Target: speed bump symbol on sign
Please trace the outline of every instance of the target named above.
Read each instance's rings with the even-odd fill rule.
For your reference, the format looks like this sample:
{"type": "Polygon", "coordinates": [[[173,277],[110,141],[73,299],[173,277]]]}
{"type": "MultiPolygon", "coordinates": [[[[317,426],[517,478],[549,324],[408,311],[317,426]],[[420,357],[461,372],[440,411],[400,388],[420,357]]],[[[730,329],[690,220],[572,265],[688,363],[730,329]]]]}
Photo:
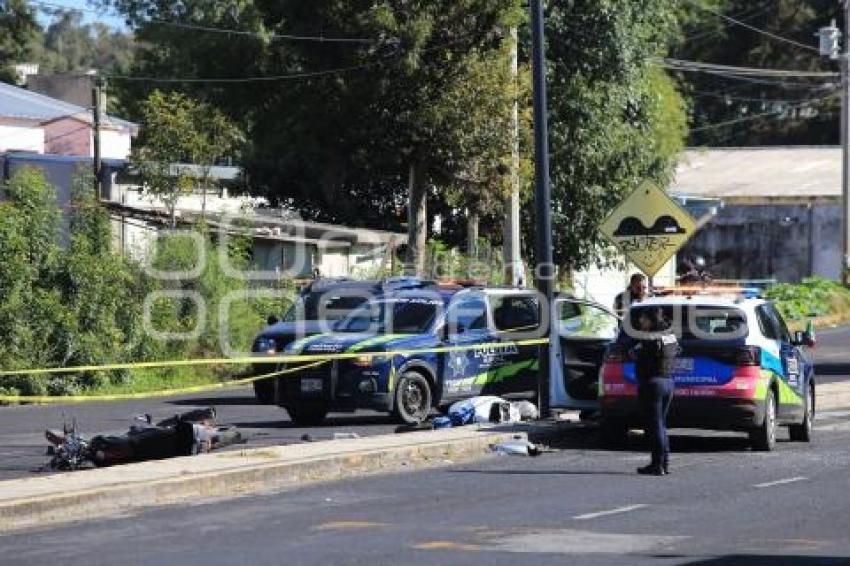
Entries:
{"type": "Polygon", "coordinates": [[[648,183],[631,193],[611,214],[600,227],[601,233],[613,243],[640,269],[649,276],[654,276],[689,239],[697,230],[697,222],[658,186],[648,183]]]}

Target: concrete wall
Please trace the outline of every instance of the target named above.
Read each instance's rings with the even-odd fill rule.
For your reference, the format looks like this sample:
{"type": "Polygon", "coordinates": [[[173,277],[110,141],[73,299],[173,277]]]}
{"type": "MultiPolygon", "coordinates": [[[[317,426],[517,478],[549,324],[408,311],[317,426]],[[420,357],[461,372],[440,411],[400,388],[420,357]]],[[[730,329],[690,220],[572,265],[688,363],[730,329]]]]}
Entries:
{"type": "MultiPolygon", "coordinates": [[[[48,123],[44,126],[45,148],[47,153],[70,156],[80,156],[91,157],[93,153],[92,127],[86,122],[72,118],[67,118],[48,123]]],[[[101,154],[104,159],[127,159],[130,153],[131,141],[131,134],[129,130],[102,128],[101,133],[101,154]]]]}
{"type": "MultiPolygon", "coordinates": [[[[91,106],[92,100],[92,90],[94,77],[90,75],[45,75],[31,74],[27,79],[26,83],[29,90],[86,108],[91,106]]],[[[38,72],[38,66],[34,73],[38,72]]]]}
{"type": "Polygon", "coordinates": [[[252,270],[275,271],[291,276],[302,277],[310,277],[313,272],[313,260],[316,253],[316,246],[311,244],[297,244],[293,242],[289,242],[255,239],[253,244],[252,257],[252,270]],[[303,246],[300,250],[295,247],[303,246]]]}
{"type": "Polygon", "coordinates": [[[679,256],[702,255],[706,260],[710,271],[716,279],[763,279],[774,278],[784,282],[797,282],[806,276],[817,275],[837,280],[840,275],[840,241],[841,225],[840,208],[837,204],[789,205],[727,205],[683,248],[679,256]]]}
{"type": "Polygon", "coordinates": [[[11,151],[24,151],[44,154],[44,132],[42,128],[34,126],[30,124],[17,124],[0,121],[0,152],[11,151]]]}
{"type": "Polygon", "coordinates": [[[350,275],[349,247],[339,247],[337,248],[321,248],[319,251],[319,260],[317,266],[322,277],[342,277],[350,275]]]}
{"type": "Polygon", "coordinates": [[[47,153],[59,155],[92,157],[92,150],[91,129],[88,123],[78,120],[69,118],[54,121],[44,125],[45,137],[45,149],[47,153]]]}

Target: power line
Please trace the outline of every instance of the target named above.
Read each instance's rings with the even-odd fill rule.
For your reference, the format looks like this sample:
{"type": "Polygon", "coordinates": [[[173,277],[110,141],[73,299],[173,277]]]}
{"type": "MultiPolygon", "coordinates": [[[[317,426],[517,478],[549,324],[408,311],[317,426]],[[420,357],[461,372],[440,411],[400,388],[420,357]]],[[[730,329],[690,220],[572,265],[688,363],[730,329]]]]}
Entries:
{"type": "Polygon", "coordinates": [[[297,41],[327,43],[344,43],[375,44],[378,40],[370,39],[337,37],[313,36],[305,36],[290,34],[271,33],[265,34],[258,32],[204,26],[179,22],[173,22],[165,20],[152,19],[147,21],[152,24],[221,34],[232,35],[250,36],[260,39],[275,39],[297,41]]]}
{"type": "MultiPolygon", "coordinates": [[[[710,97],[739,102],[778,104],[785,103],[795,103],[819,100],[823,97],[814,97],[778,99],[770,99],[750,97],[743,97],[732,95],[727,92],[709,91],[694,91],[691,93],[684,93],[696,97],[710,97]]],[[[822,89],[812,89],[812,92],[815,92],[822,89]]]]}
{"type": "MultiPolygon", "coordinates": [[[[190,77],[186,78],[170,77],[140,77],[128,75],[104,75],[106,79],[133,82],[178,83],[231,84],[282,81],[324,77],[362,70],[378,66],[387,63],[392,63],[400,61],[404,53],[401,52],[384,56],[379,60],[351,66],[318,71],[293,73],[289,74],[265,76],[214,78],[206,78],[190,77]]],[[[423,49],[419,53],[428,53],[449,48],[467,40],[471,36],[466,36],[443,44],[423,49]]]]}
{"type": "Polygon", "coordinates": [[[381,64],[382,60],[359,65],[325,70],[321,71],[305,72],[280,75],[244,77],[214,78],[205,78],[149,77],[141,77],[126,75],[104,75],[109,80],[136,82],[179,83],[204,83],[208,84],[221,83],[225,84],[263,82],[293,80],[321,77],[351,72],[368,68],[381,64]]]}
{"type": "Polygon", "coordinates": [[[836,96],[834,92],[833,94],[801,103],[784,109],[738,118],[690,129],[690,133],[696,133],[715,129],[768,117],[781,115],[789,110],[800,109],[808,106],[810,102],[821,102],[836,96]]]}
{"type": "MultiPolygon", "coordinates": [[[[378,40],[372,39],[337,37],[328,37],[321,35],[302,35],[279,33],[266,33],[226,28],[222,28],[182,22],[177,22],[152,18],[144,22],[151,24],[212,33],[253,37],[261,40],[272,39],[295,41],[326,43],[348,43],[375,44],[378,40]]],[[[31,0],[32,4],[44,7],[91,13],[102,16],[105,12],[85,8],[54,3],[41,0],[31,0]]],[[[122,16],[120,13],[115,15],[122,16]]]]}
{"type": "Polygon", "coordinates": [[[667,68],[683,71],[700,72],[723,72],[734,75],[764,77],[817,78],[839,78],[839,73],[824,71],[812,71],[735,66],[677,59],[673,58],[663,58],[660,63],[667,68]]]}
{"type": "MultiPolygon", "coordinates": [[[[773,6],[769,4],[766,5],[754,10],[745,10],[735,15],[734,17],[745,21],[751,20],[767,12],[773,8],[773,6]]],[[[691,41],[720,34],[722,30],[717,29],[697,33],[687,36],[682,39],[685,41],[691,41]]]]}
{"type": "Polygon", "coordinates": [[[702,5],[694,0],[686,0],[693,5],[726,21],[775,40],[803,49],[819,54],[819,49],[810,45],[807,45],[754,26],[702,5]]]}

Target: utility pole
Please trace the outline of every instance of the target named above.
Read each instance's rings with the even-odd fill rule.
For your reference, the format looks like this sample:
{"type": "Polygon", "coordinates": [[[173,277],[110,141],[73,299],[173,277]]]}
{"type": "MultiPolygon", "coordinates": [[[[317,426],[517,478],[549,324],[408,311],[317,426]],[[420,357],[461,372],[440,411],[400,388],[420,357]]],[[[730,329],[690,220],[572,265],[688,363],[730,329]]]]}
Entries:
{"type": "MultiPolygon", "coordinates": [[[[504,243],[504,260],[506,283],[512,286],[516,286],[520,284],[522,268],[521,260],[520,225],[520,169],[519,102],[515,96],[512,111],[512,134],[511,191],[508,206],[508,210],[505,220],[504,243]]],[[[518,32],[515,26],[511,31],[511,74],[514,84],[514,88],[518,88],[518,32]]]]}
{"type": "Polygon", "coordinates": [[[96,202],[99,202],[102,196],[103,167],[101,149],[101,132],[103,97],[103,79],[97,75],[94,79],[94,83],[92,91],[93,119],[93,162],[94,184],[95,196],[96,202]]]}
{"type": "MultiPolygon", "coordinates": [[[[535,154],[535,166],[536,252],[537,265],[536,272],[536,285],[545,302],[542,308],[547,310],[545,319],[550,321],[547,336],[551,337],[554,327],[551,317],[554,294],[554,267],[552,238],[551,195],[549,172],[548,117],[545,69],[544,24],[543,0],[530,0],[531,18],[532,23],[535,154]]],[[[551,353],[550,343],[546,343],[539,348],[539,358],[538,401],[541,418],[547,418],[549,414],[550,359],[551,353]]]]}
{"type": "Polygon", "coordinates": [[[842,258],[841,281],[846,284],[848,283],[848,270],[850,270],[850,105],[850,45],[850,0],[843,0],[844,18],[844,38],[840,60],[842,91],[841,129],[842,157],[842,258]]]}
{"type": "Polygon", "coordinates": [[[842,6],[844,14],[844,34],[839,30],[834,19],[831,25],[821,28],[818,33],[819,39],[820,54],[839,61],[841,74],[841,122],[840,126],[842,153],[842,202],[841,259],[841,281],[846,284],[850,283],[848,279],[850,275],[850,0],[839,0],[842,6]]]}

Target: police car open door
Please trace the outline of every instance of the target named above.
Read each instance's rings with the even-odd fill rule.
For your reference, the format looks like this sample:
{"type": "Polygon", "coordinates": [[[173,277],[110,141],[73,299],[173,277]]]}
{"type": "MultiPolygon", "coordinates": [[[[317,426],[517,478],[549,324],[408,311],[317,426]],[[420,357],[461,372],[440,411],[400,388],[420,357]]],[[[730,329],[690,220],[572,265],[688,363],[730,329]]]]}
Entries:
{"type": "Polygon", "coordinates": [[[550,404],[552,408],[575,410],[598,410],[598,380],[608,346],[616,339],[620,321],[615,314],[593,303],[569,298],[557,298],[553,304],[550,346],[552,351],[550,373],[550,404]]]}

